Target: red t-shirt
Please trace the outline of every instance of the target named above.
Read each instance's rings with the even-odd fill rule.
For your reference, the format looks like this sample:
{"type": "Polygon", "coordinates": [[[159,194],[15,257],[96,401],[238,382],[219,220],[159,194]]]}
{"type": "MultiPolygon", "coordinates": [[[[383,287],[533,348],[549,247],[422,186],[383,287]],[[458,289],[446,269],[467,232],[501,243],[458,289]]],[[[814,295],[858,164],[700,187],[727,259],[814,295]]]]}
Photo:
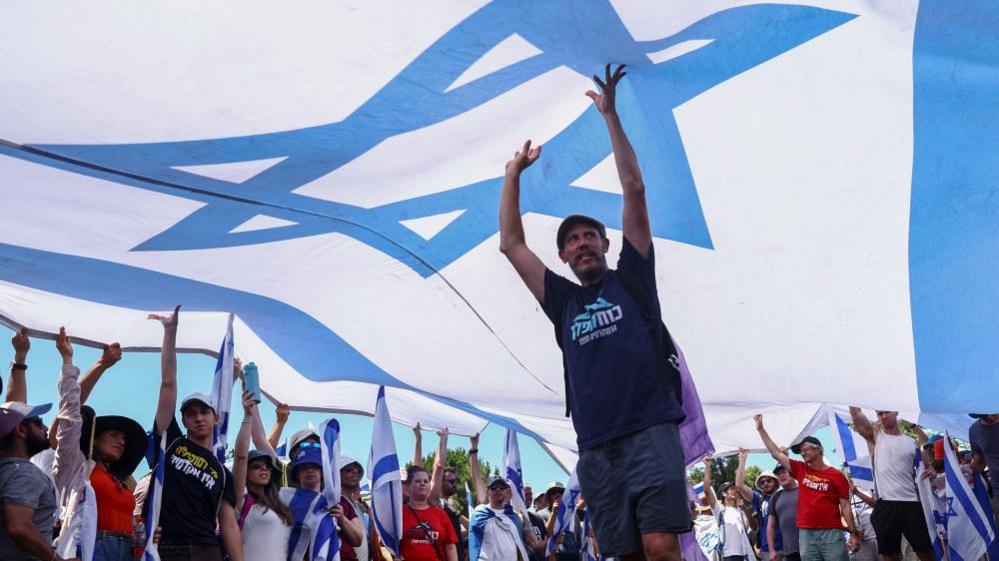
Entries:
{"type": "Polygon", "coordinates": [[[839,471],[831,467],[821,470],[813,470],[799,460],[790,460],[791,474],[799,483],[799,494],[796,520],[798,528],[813,529],[842,529],[839,500],[849,498],[849,483],[845,476],[839,471]]]}
{"type": "Polygon", "coordinates": [[[96,497],[97,513],[97,529],[112,532],[133,533],[133,511],[135,507],[135,500],[131,491],[126,487],[118,483],[108,471],[99,465],[92,470],[90,481],[96,497]]]}
{"type": "Polygon", "coordinates": [[[403,508],[403,523],[404,529],[401,544],[401,555],[407,561],[439,561],[446,558],[445,548],[446,544],[457,544],[457,538],[449,518],[442,508],[432,506],[425,509],[414,509],[407,504],[403,508]]]}

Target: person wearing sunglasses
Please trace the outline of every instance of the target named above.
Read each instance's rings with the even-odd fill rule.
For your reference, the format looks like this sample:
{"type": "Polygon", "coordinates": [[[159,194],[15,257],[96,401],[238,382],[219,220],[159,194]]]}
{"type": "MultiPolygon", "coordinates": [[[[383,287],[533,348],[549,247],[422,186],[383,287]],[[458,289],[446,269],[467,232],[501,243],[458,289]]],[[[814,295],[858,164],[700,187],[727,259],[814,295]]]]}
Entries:
{"type": "Polygon", "coordinates": [[[536,540],[533,532],[524,532],[522,520],[515,513],[510,503],[512,496],[512,487],[501,475],[494,475],[487,482],[487,497],[488,503],[477,506],[471,515],[469,522],[469,554],[471,560],[488,559],[503,559],[527,561],[531,558],[527,550],[541,551],[544,545],[536,540]]]}
{"type": "Polygon", "coordinates": [[[802,561],[848,561],[847,548],[852,554],[860,548],[860,537],[850,501],[850,484],[842,472],[824,462],[824,452],[821,442],[813,436],[807,436],[800,442],[791,447],[791,452],[801,455],[802,461],[791,459],[772,439],[764,427],[762,415],[758,414],[753,417],[761,439],[773,458],[797,481],[799,490],[797,520],[799,531],[799,551],[802,561]],[[845,520],[850,536],[849,541],[845,543],[841,519],[845,520]]]}
{"type": "Polygon", "coordinates": [[[294,520],[290,508],[280,499],[281,469],[277,466],[275,458],[265,451],[249,449],[253,419],[257,413],[257,403],[244,391],[243,400],[244,417],[235,444],[233,471],[234,491],[239,514],[239,525],[242,531],[244,561],[267,561],[286,558],[294,520]]]}

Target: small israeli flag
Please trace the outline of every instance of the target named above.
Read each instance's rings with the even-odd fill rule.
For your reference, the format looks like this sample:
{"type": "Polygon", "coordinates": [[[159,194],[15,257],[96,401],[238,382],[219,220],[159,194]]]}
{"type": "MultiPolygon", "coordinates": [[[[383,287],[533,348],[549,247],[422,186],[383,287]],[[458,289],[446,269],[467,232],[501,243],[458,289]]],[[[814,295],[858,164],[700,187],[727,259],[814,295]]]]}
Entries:
{"type": "Polygon", "coordinates": [[[402,488],[399,463],[389,413],[385,399],[385,390],[383,385],[379,389],[375,409],[371,451],[368,469],[371,479],[371,500],[374,523],[383,544],[388,549],[396,556],[400,556],[400,543],[403,531],[402,514],[402,488]]]}
{"type": "Polygon", "coordinates": [[[524,497],[523,474],[521,466],[521,462],[516,432],[508,428],[506,431],[506,439],[502,461],[504,468],[504,477],[510,484],[513,490],[511,504],[515,511],[519,513],[524,513],[527,509],[524,497]]]}
{"type": "Polygon", "coordinates": [[[228,433],[233,387],[234,355],[233,326],[234,315],[230,313],[228,317],[227,329],[219,353],[216,365],[211,398],[213,407],[220,420],[213,429],[213,451],[216,457],[220,462],[224,463],[228,444],[228,433]]]}
{"type": "MultiPolygon", "coordinates": [[[[989,520],[992,515],[991,510],[982,507],[961,471],[956,455],[950,446],[945,445],[945,472],[947,487],[947,496],[944,515],[946,520],[948,543],[952,551],[962,559],[969,561],[980,559],[986,552],[988,547],[996,537],[994,526],[989,520]]],[[[949,434],[945,433],[946,440],[950,442],[949,434]]]]}
{"type": "Polygon", "coordinates": [[[160,436],[158,451],[155,456],[156,465],[151,486],[151,493],[147,500],[145,519],[145,525],[147,529],[147,538],[143,556],[144,561],[161,561],[158,552],[158,544],[153,541],[155,529],[159,527],[159,518],[161,509],[166,456],[167,436],[164,430],[160,436]]]}
{"type": "Polygon", "coordinates": [[[552,534],[548,541],[545,556],[548,557],[555,553],[558,546],[558,539],[565,531],[572,531],[576,507],[581,491],[577,476],[575,469],[568,482],[557,512],[552,514],[556,519],[552,530],[552,534]]]}

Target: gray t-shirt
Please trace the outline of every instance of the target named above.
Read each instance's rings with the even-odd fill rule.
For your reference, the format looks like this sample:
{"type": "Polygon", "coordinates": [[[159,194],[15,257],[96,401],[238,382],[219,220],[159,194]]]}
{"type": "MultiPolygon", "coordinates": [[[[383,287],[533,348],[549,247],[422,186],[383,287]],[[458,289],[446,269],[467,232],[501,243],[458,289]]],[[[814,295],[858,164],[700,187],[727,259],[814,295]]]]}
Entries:
{"type": "Polygon", "coordinates": [[[776,516],[782,539],[782,551],[785,556],[790,553],[799,553],[799,535],[796,523],[796,518],[798,503],[798,487],[790,490],[784,489],[779,490],[769,502],[770,516],[776,516]]]}
{"type": "Polygon", "coordinates": [[[7,561],[37,561],[36,557],[24,553],[6,533],[4,529],[6,523],[3,507],[8,504],[22,506],[33,509],[33,521],[41,535],[50,542],[52,538],[54,513],[56,508],[55,491],[52,480],[35,465],[26,459],[14,458],[2,458],[0,462],[0,559],[7,561]]]}
{"type": "MultiPolygon", "coordinates": [[[[971,448],[973,454],[981,454],[984,458],[990,473],[990,478],[999,478],[999,424],[989,425],[982,425],[980,421],[976,420],[969,429],[969,437],[971,448]]],[[[999,485],[995,479],[993,479],[993,497],[999,497],[999,485]]]]}

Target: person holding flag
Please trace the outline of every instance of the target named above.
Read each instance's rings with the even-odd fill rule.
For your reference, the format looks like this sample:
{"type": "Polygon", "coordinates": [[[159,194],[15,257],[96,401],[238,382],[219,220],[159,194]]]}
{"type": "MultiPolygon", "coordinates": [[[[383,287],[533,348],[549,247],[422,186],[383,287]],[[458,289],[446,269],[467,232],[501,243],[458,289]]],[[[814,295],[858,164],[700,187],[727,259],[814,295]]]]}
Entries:
{"type": "Polygon", "coordinates": [[[520,175],[542,155],[528,140],[507,164],[500,204],[500,248],[552,322],[563,357],[567,405],[577,436],[579,479],[590,508],[598,540],[605,555],[630,559],[650,558],[680,561],[679,534],[691,531],[692,523],[687,498],[684,455],[678,428],[683,419],[680,356],[663,324],[656,285],[654,252],[643,179],[636,155],[626,135],[616,107],[617,87],[626,74],[622,65],[613,71],[608,63],[603,79],[593,76],[600,92],[586,92],[607,126],[623,194],[622,247],[616,271],[608,268],[606,257],[610,245],[604,224],[590,216],[572,215],[563,220],[555,236],[560,259],[569,266],[580,285],[550,271],[526,243],[520,208],[520,175]]]}
{"type": "MultiPolygon", "coordinates": [[[[162,532],[158,550],[161,561],[221,561],[222,555],[216,535],[216,527],[221,530],[222,542],[231,561],[243,561],[242,536],[237,522],[235,492],[232,474],[216,457],[213,451],[214,430],[220,419],[212,407],[210,396],[195,393],[183,399],[180,405],[183,425],[187,431],[186,437],[181,431],[175,416],[177,401],[177,367],[176,346],[180,308],[179,304],[172,314],[150,314],[148,318],[161,322],[164,332],[161,359],[162,377],[153,430],[153,441],[159,443],[165,435],[165,448],[157,448],[152,463],[163,470],[162,488],[158,491],[160,499],[158,521],[162,532]]],[[[158,481],[154,478],[150,485],[149,495],[153,497],[158,481]]],[[[146,520],[156,519],[147,513],[146,520]]],[[[156,505],[157,501],[146,501],[150,505],[156,505]]]]}
{"type": "Polygon", "coordinates": [[[902,536],[907,540],[921,561],[935,561],[935,556],[915,483],[915,473],[916,457],[927,438],[926,434],[916,426],[919,443],[900,431],[897,411],[880,410],[876,412],[881,430],[876,429],[859,407],[851,406],[850,413],[855,429],[871,446],[875,482],[877,486],[877,498],[870,516],[870,521],[877,539],[878,551],[885,561],[898,561],[901,556],[902,536]]]}

